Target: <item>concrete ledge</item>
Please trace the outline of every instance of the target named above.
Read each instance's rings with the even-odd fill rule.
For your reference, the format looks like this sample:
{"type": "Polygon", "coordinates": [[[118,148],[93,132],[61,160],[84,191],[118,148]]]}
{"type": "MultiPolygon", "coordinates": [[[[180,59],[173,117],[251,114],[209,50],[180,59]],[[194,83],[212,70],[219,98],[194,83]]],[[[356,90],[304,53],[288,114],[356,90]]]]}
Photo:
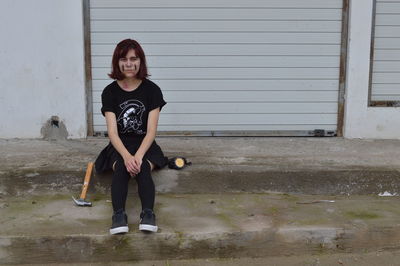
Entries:
{"type": "MultiPolygon", "coordinates": [[[[400,194],[400,158],[398,154],[400,147],[400,141],[390,140],[348,140],[339,138],[242,138],[162,137],[157,140],[163,148],[167,156],[185,155],[194,164],[181,171],[163,169],[154,175],[158,193],[205,193],[236,192],[259,192],[274,191],[290,193],[333,195],[375,195],[386,192],[400,194]]],[[[87,163],[94,160],[98,154],[107,144],[109,140],[102,138],[91,138],[87,140],[74,141],[12,140],[0,140],[0,196],[26,195],[35,194],[79,193],[87,163]]],[[[93,177],[89,193],[109,193],[110,175],[93,177]]]]}
{"type": "Polygon", "coordinates": [[[364,232],[347,232],[343,229],[335,228],[304,228],[300,229],[282,231],[241,232],[217,234],[192,235],[188,234],[156,234],[152,235],[130,234],[123,236],[87,235],[66,236],[58,237],[54,236],[32,237],[16,237],[0,238],[0,258],[3,263],[55,263],[100,262],[134,261],[176,259],[227,258],[238,258],[249,257],[256,258],[272,256],[333,253],[344,252],[357,252],[371,250],[381,250],[399,248],[400,244],[398,240],[399,234],[398,228],[374,228],[364,232]],[[398,238],[384,239],[376,232],[381,232],[385,235],[394,235],[398,238]],[[293,233],[297,238],[293,239],[293,233]]]}
{"type": "MultiPolygon", "coordinates": [[[[204,165],[198,165],[195,167],[187,168],[181,171],[166,169],[155,172],[153,176],[157,192],[162,193],[206,193],[235,192],[252,192],[256,193],[267,192],[273,192],[330,195],[377,195],[385,192],[400,195],[400,171],[387,169],[365,168],[326,170],[311,169],[307,170],[264,170],[257,166],[251,167],[244,167],[239,165],[211,167],[204,165]]],[[[37,195],[44,194],[76,194],[80,193],[85,171],[62,171],[50,170],[42,171],[38,169],[29,169],[10,172],[3,172],[0,176],[0,195],[7,196],[37,195]]],[[[94,193],[110,193],[111,179],[111,173],[104,175],[94,175],[90,184],[88,197],[94,193]]],[[[132,179],[130,191],[136,191],[136,183],[132,179]]]]}

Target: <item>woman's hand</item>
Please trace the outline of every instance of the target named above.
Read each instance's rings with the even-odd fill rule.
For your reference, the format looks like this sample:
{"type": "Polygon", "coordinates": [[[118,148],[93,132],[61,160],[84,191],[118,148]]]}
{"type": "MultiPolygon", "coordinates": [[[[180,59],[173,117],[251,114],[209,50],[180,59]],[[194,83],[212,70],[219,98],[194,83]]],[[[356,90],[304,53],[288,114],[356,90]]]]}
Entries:
{"type": "Polygon", "coordinates": [[[122,142],[118,134],[116,118],[115,113],[111,112],[105,112],[108,134],[111,142],[114,147],[123,158],[125,166],[130,175],[133,176],[139,173],[140,171],[141,160],[139,160],[133,156],[131,155],[122,142]],[[139,164],[137,163],[140,162],[139,164]]]}
{"type": "Polygon", "coordinates": [[[136,164],[138,167],[138,174],[140,171],[143,157],[137,154],[136,154],[132,157],[134,157],[136,164]]]}
{"type": "Polygon", "coordinates": [[[134,156],[140,172],[140,169],[142,162],[144,156],[154,141],[156,134],[160,109],[159,107],[155,109],[154,109],[149,112],[147,128],[147,132],[139,148],[136,152],[134,156]]]}
{"type": "Polygon", "coordinates": [[[140,164],[138,164],[139,160],[135,157],[130,154],[125,157],[124,158],[124,163],[127,170],[130,174],[132,176],[137,175],[140,171],[141,161],[140,159],[140,164]]]}

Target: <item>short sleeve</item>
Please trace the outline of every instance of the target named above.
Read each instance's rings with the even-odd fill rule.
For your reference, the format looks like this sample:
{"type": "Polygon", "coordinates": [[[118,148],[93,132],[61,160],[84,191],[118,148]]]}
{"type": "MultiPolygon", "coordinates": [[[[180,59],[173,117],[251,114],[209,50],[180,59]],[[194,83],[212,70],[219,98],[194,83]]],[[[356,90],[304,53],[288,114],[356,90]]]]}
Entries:
{"type": "Polygon", "coordinates": [[[101,111],[103,115],[104,116],[105,116],[105,112],[109,111],[110,112],[115,112],[113,104],[111,92],[108,87],[107,89],[104,89],[101,96],[102,100],[102,104],[101,111]]]}
{"type": "Polygon", "coordinates": [[[151,93],[149,103],[149,111],[150,111],[159,107],[161,112],[162,107],[167,103],[164,100],[163,95],[161,90],[155,83],[151,93]]]}

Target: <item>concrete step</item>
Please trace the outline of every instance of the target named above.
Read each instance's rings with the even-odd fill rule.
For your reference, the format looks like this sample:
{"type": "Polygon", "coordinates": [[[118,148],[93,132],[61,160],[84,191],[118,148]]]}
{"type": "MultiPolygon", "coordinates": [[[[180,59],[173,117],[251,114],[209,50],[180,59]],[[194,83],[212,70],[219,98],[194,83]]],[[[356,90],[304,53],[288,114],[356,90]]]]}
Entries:
{"type": "MultiPolygon", "coordinates": [[[[180,171],[166,169],[153,173],[158,193],[209,193],[232,192],[253,192],[257,193],[272,191],[277,192],[328,195],[376,195],[386,192],[393,194],[400,194],[400,158],[397,153],[400,148],[400,141],[377,141],[349,140],[338,138],[189,138],[173,138],[163,137],[158,139],[158,143],[163,147],[166,155],[171,157],[178,155],[185,156],[194,164],[180,171]]],[[[107,146],[108,140],[103,138],[92,138],[85,140],[50,142],[41,140],[0,140],[0,196],[23,196],[49,194],[64,194],[79,193],[87,163],[94,160],[103,147],[107,146]]],[[[110,174],[102,176],[96,174],[92,179],[89,193],[108,193],[111,178],[110,174]]]]}
{"type": "Polygon", "coordinates": [[[111,220],[111,205],[108,195],[98,193],[91,196],[94,206],[85,208],[75,206],[69,196],[60,194],[56,195],[39,195],[19,197],[0,197],[0,262],[5,264],[28,263],[114,262],[121,261],[214,258],[264,257],[303,254],[324,254],[346,252],[361,252],[391,249],[398,249],[400,245],[400,222],[399,197],[353,196],[317,196],[265,193],[182,194],[165,193],[157,196],[155,209],[160,229],[156,234],[144,234],[138,231],[139,202],[136,195],[129,196],[127,208],[130,232],[122,236],[110,236],[108,232],[111,220]]]}
{"type": "MultiPolygon", "coordinates": [[[[263,258],[215,258],[193,259],[183,259],[179,260],[175,259],[159,260],[132,261],[120,262],[112,262],[112,266],[124,266],[128,265],[135,266],[219,266],[241,266],[245,265],[258,266],[306,266],[314,266],[321,265],[336,266],[341,265],[362,266],[389,265],[393,266],[398,264],[400,257],[400,251],[396,250],[394,251],[380,251],[352,253],[322,254],[309,255],[275,256],[263,258]]],[[[99,263],[74,263],[74,266],[98,266],[109,265],[101,262],[99,263]]],[[[57,263],[57,266],[71,266],[67,263],[57,263]]],[[[38,264],[29,264],[29,266],[40,265],[38,264]]]]}
{"type": "Polygon", "coordinates": [[[92,208],[75,207],[70,196],[79,196],[87,162],[94,160],[108,139],[91,139],[78,141],[52,142],[37,140],[0,140],[0,264],[29,263],[81,263],[150,260],[212,258],[263,257],[303,254],[317,254],[398,249],[400,244],[400,214],[397,197],[377,197],[379,193],[400,194],[399,183],[400,170],[399,141],[368,141],[331,138],[164,138],[157,140],[168,156],[184,155],[194,164],[181,171],[165,169],[153,174],[158,191],[156,209],[160,231],[156,234],[143,234],[137,230],[139,207],[134,181],[130,183],[128,208],[130,233],[123,236],[110,236],[108,232],[111,220],[110,175],[93,175],[87,198],[95,204],[92,208]]]}
{"type": "MultiPolygon", "coordinates": [[[[267,170],[259,166],[227,165],[210,166],[197,164],[180,170],[163,169],[159,171],[155,171],[153,175],[158,193],[209,193],[232,192],[252,192],[256,193],[271,192],[329,195],[376,195],[387,192],[393,194],[400,195],[400,174],[399,170],[381,169],[349,169],[321,170],[317,169],[267,170]]],[[[58,169],[18,169],[7,172],[0,173],[0,194],[7,197],[49,194],[78,194],[82,186],[85,168],[81,168],[76,171],[65,171],[58,169]]],[[[89,195],[95,193],[110,193],[111,173],[103,175],[94,174],[91,180],[89,188],[89,195]]],[[[132,181],[130,185],[134,191],[136,183],[132,181]]]]}

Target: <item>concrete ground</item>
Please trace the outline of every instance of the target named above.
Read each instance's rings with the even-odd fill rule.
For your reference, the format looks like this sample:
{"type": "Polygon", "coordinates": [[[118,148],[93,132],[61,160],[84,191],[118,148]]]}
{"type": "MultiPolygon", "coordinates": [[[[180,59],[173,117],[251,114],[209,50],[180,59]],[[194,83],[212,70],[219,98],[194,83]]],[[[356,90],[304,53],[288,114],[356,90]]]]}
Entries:
{"type": "Polygon", "coordinates": [[[93,202],[93,208],[75,207],[70,196],[79,196],[87,161],[93,161],[108,141],[104,138],[70,141],[14,140],[0,140],[0,264],[43,263],[97,263],[136,262],[140,265],[191,265],[198,260],[201,265],[241,265],[252,259],[252,265],[317,265],[318,260],[327,262],[320,265],[339,265],[354,260],[349,265],[377,265],[373,264],[358,264],[354,261],[369,256],[371,263],[379,253],[391,258],[399,258],[400,236],[400,212],[399,206],[400,182],[400,140],[347,140],[340,138],[255,138],[159,137],[158,142],[168,156],[184,156],[194,164],[181,171],[165,169],[154,172],[157,194],[155,209],[160,229],[157,234],[144,234],[138,231],[139,204],[135,184],[131,182],[127,208],[130,232],[122,236],[109,236],[108,231],[111,221],[110,174],[101,175],[95,174],[92,178],[87,199],[93,202]],[[262,264],[267,260],[273,264],[262,264]]]}
{"type": "MultiPolygon", "coordinates": [[[[51,265],[58,265],[63,266],[68,265],[85,266],[108,265],[123,266],[127,265],[140,266],[240,266],[244,265],[259,266],[342,266],[374,266],[378,265],[393,266],[399,265],[400,251],[376,251],[374,252],[348,253],[321,255],[308,255],[286,256],[273,256],[266,258],[243,258],[235,259],[231,258],[209,259],[174,260],[164,260],[133,262],[92,263],[57,264],[48,264],[51,265]]],[[[38,265],[36,264],[28,264],[31,265],[38,265]]]]}

